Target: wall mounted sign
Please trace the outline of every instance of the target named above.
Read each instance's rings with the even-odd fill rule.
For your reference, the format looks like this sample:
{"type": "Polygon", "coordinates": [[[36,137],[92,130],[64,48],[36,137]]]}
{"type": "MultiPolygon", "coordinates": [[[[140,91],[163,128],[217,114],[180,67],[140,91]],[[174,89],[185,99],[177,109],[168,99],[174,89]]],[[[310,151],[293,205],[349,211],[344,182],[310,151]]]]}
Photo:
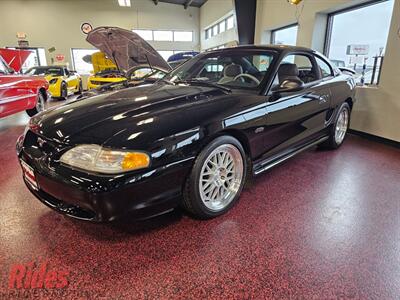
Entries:
{"type": "Polygon", "coordinates": [[[65,55],[61,54],[57,54],[55,57],[55,59],[59,62],[60,62],[64,61],[65,57],[65,55]]]}
{"type": "Polygon", "coordinates": [[[368,55],[369,51],[369,45],[348,45],[347,48],[347,55],[368,55]]]}
{"type": "Polygon", "coordinates": [[[86,34],[90,33],[93,29],[92,25],[89,23],[86,22],[81,25],[81,29],[82,33],[86,34]]]}

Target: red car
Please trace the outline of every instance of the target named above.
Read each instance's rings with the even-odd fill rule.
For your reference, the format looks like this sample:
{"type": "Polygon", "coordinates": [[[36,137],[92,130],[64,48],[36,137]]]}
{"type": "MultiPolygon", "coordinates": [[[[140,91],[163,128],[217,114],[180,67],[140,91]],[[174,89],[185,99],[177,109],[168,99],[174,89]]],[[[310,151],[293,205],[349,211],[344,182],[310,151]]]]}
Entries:
{"type": "MultiPolygon", "coordinates": [[[[48,87],[48,83],[44,78],[15,74],[15,70],[10,67],[0,55],[0,117],[4,117],[21,111],[25,110],[29,116],[33,116],[44,109],[45,103],[48,97],[47,91],[48,87]]],[[[12,52],[16,50],[8,50],[12,52]]]]}

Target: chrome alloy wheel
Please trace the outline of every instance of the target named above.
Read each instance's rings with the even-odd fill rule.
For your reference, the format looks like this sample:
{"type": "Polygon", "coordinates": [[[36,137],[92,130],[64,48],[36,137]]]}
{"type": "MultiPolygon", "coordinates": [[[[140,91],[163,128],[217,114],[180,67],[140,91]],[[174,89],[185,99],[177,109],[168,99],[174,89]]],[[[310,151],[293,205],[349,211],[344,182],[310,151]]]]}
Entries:
{"type": "Polygon", "coordinates": [[[230,144],[223,144],[212,151],[206,159],[201,169],[199,185],[200,196],[202,201],[207,208],[213,211],[220,211],[224,209],[233,201],[239,190],[243,179],[244,171],[244,165],[243,158],[239,150],[234,146],[230,144]]]}
{"type": "Polygon", "coordinates": [[[44,110],[45,108],[45,101],[43,95],[39,92],[38,96],[37,97],[37,101],[36,108],[37,112],[40,112],[44,110]]]}
{"type": "Polygon", "coordinates": [[[345,136],[348,128],[349,116],[349,112],[347,109],[343,109],[340,113],[338,119],[336,123],[335,134],[335,141],[339,146],[343,141],[345,136]]]}

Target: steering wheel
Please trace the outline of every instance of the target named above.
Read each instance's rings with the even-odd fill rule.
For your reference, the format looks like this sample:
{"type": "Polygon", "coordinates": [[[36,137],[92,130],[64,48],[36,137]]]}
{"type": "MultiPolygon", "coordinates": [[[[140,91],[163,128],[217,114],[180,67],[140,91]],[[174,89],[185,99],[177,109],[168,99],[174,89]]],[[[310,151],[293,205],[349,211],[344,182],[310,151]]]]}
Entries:
{"type": "Polygon", "coordinates": [[[235,81],[240,78],[243,77],[244,77],[248,78],[252,80],[258,85],[260,84],[260,82],[257,78],[252,75],[245,73],[243,73],[238,75],[234,78],[234,82],[235,81]]]}

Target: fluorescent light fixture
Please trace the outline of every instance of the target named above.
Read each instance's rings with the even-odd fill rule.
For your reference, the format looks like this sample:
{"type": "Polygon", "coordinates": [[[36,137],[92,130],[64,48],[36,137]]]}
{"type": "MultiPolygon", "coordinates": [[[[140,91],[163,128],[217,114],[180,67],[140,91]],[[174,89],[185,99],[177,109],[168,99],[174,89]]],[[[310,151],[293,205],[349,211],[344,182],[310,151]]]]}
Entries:
{"type": "Polygon", "coordinates": [[[131,5],[131,0],[118,0],[118,2],[119,6],[126,7],[130,7],[131,5]]]}

